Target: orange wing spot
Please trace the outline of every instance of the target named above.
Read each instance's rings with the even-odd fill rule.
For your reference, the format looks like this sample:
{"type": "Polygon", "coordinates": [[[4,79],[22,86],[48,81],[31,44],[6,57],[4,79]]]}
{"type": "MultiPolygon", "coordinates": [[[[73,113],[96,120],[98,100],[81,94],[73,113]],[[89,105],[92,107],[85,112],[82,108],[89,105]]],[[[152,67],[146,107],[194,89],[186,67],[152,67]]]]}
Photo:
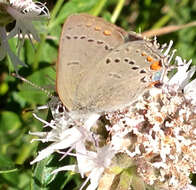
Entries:
{"type": "Polygon", "coordinates": [[[109,36],[113,33],[112,32],[108,30],[104,30],[103,34],[107,36],[109,36]]]}
{"type": "Polygon", "coordinates": [[[150,56],[147,56],[147,60],[148,62],[152,62],[153,60],[154,59],[150,56]]]}
{"type": "Polygon", "coordinates": [[[161,69],[162,67],[161,61],[154,61],[150,66],[151,71],[152,70],[155,70],[156,71],[161,69]]]}
{"type": "Polygon", "coordinates": [[[87,28],[88,27],[91,27],[93,25],[91,24],[93,23],[90,22],[86,23],[87,28]]]}
{"type": "Polygon", "coordinates": [[[150,88],[154,87],[155,85],[160,84],[160,81],[152,81],[154,82],[149,82],[151,83],[147,86],[150,88]]]}
{"type": "Polygon", "coordinates": [[[97,31],[100,31],[101,29],[101,27],[99,26],[95,26],[95,28],[93,28],[97,31]]]}
{"type": "Polygon", "coordinates": [[[142,56],[146,56],[148,55],[144,52],[142,52],[141,54],[142,56]]]}

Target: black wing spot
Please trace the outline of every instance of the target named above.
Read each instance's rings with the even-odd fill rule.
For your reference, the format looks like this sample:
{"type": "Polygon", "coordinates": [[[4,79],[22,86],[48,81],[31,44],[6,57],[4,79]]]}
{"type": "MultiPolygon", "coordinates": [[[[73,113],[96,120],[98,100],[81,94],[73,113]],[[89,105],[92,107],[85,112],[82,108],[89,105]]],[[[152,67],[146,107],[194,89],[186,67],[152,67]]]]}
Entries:
{"type": "Polygon", "coordinates": [[[102,41],[98,40],[97,43],[99,45],[104,44],[104,41],[102,41]]]}
{"type": "Polygon", "coordinates": [[[129,58],[124,58],[124,62],[129,62],[129,58]]]}
{"type": "Polygon", "coordinates": [[[133,70],[138,70],[140,68],[136,66],[131,68],[133,70]]]}
{"type": "Polygon", "coordinates": [[[135,63],[135,61],[131,60],[129,62],[130,65],[134,65],[135,63]]]}
{"type": "Polygon", "coordinates": [[[87,37],[85,36],[81,36],[80,39],[85,39],[87,37]]]}
{"type": "Polygon", "coordinates": [[[112,63],[110,62],[113,61],[109,58],[106,59],[106,64],[112,63]]]}
{"type": "Polygon", "coordinates": [[[141,75],[142,74],[147,73],[146,71],[142,69],[143,70],[140,70],[141,75]]]}
{"type": "Polygon", "coordinates": [[[70,40],[71,38],[71,36],[66,35],[66,37],[65,35],[66,39],[70,40]]]}
{"type": "Polygon", "coordinates": [[[121,61],[120,58],[116,58],[114,61],[115,63],[119,63],[121,61]]]}
{"type": "Polygon", "coordinates": [[[139,80],[143,83],[146,83],[147,82],[145,77],[144,77],[139,80]]]}
{"type": "Polygon", "coordinates": [[[94,39],[88,39],[88,42],[94,42],[94,39]]]}
{"type": "Polygon", "coordinates": [[[109,46],[107,45],[105,45],[105,50],[109,50],[109,46]]]}

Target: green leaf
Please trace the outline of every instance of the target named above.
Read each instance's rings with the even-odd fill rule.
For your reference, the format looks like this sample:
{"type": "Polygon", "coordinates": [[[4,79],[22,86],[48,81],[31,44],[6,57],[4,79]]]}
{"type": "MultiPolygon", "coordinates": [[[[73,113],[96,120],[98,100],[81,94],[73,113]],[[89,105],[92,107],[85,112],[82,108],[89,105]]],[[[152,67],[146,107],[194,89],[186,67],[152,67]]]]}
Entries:
{"type": "Polygon", "coordinates": [[[0,84],[0,95],[4,95],[8,92],[9,88],[8,84],[4,82],[0,84]]]}
{"type": "Polygon", "coordinates": [[[0,179],[4,181],[3,185],[7,187],[7,189],[12,190],[29,190],[29,185],[30,179],[29,181],[30,172],[28,171],[24,172],[20,171],[16,171],[16,172],[9,173],[5,173],[1,174],[1,178],[0,179]]]}
{"type": "Polygon", "coordinates": [[[0,153],[0,173],[7,173],[16,171],[17,169],[15,166],[14,162],[13,162],[9,159],[10,158],[0,153]]]}
{"type": "Polygon", "coordinates": [[[50,23],[49,30],[50,30],[57,25],[64,23],[65,18],[71,14],[75,13],[86,12],[90,11],[93,7],[97,4],[98,0],[70,0],[62,7],[58,15],[54,21],[55,22],[50,23]]]}
{"type": "Polygon", "coordinates": [[[0,129],[0,134],[1,132],[4,133],[11,133],[17,129],[21,126],[21,122],[18,115],[16,113],[8,111],[3,111],[2,113],[1,111],[0,118],[0,124],[1,128],[0,129]]]}
{"type": "Polygon", "coordinates": [[[51,172],[56,168],[49,165],[52,160],[54,156],[49,156],[49,157],[43,160],[38,163],[37,164],[35,168],[33,177],[31,181],[31,189],[34,190],[43,190],[47,189],[47,185],[51,183],[54,179],[56,175],[57,174],[51,174],[51,172]]]}

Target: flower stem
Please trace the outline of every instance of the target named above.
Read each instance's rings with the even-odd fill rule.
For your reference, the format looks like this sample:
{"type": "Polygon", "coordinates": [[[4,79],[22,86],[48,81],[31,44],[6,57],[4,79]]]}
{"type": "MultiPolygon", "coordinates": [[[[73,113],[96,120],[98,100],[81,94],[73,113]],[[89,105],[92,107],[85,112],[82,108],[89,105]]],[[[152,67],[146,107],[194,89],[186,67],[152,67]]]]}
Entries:
{"type": "Polygon", "coordinates": [[[125,2],[125,0],[119,0],[117,5],[112,15],[111,20],[112,23],[115,23],[122,9],[125,2]]]}
{"type": "Polygon", "coordinates": [[[51,13],[51,18],[49,23],[52,23],[53,22],[53,18],[54,20],[57,14],[61,8],[63,3],[64,3],[64,0],[58,0],[53,9],[51,13]]]}
{"type": "Polygon", "coordinates": [[[95,16],[98,16],[99,14],[102,10],[107,1],[108,0],[100,0],[95,7],[95,8],[92,9],[89,13],[95,16]]]}

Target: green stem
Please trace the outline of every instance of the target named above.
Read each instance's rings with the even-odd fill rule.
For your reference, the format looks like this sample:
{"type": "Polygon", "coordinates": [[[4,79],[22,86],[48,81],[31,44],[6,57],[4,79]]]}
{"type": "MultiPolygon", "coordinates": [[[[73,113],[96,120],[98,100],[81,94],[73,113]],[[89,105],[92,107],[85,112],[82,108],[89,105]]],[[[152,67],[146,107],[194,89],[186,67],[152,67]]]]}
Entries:
{"type": "Polygon", "coordinates": [[[155,23],[152,27],[152,29],[155,29],[160,28],[166,24],[171,18],[172,17],[168,14],[164,16],[155,23]]]}
{"type": "Polygon", "coordinates": [[[119,0],[117,5],[112,15],[111,20],[112,23],[115,23],[124,5],[125,1],[126,0],[119,0]]]}
{"type": "Polygon", "coordinates": [[[100,0],[95,7],[96,8],[94,8],[88,13],[93,15],[95,16],[98,16],[99,14],[102,10],[107,1],[108,0],[100,0]]]}
{"type": "Polygon", "coordinates": [[[41,41],[38,46],[35,56],[35,60],[33,66],[33,70],[36,70],[39,66],[39,62],[42,50],[43,46],[44,48],[44,42],[45,44],[46,37],[50,31],[51,27],[51,25],[53,25],[55,18],[56,20],[56,15],[57,15],[64,2],[64,0],[58,0],[53,9],[51,13],[51,17],[48,24],[48,29],[46,33],[41,37],[41,41]]]}
{"type": "Polygon", "coordinates": [[[46,39],[47,33],[46,33],[41,36],[41,40],[39,44],[38,45],[37,49],[36,50],[34,62],[32,66],[33,71],[37,70],[37,69],[39,66],[40,57],[42,52],[42,47],[43,49],[44,45],[46,39]]]}
{"type": "Polygon", "coordinates": [[[24,144],[20,150],[20,153],[17,157],[15,161],[15,163],[20,165],[24,163],[25,161],[31,154],[33,150],[37,145],[39,143],[34,143],[30,144],[24,144]]]}
{"type": "Polygon", "coordinates": [[[49,26],[52,22],[53,24],[53,21],[61,8],[63,3],[64,3],[64,0],[58,0],[53,9],[51,13],[51,18],[49,22],[49,26]]]}

